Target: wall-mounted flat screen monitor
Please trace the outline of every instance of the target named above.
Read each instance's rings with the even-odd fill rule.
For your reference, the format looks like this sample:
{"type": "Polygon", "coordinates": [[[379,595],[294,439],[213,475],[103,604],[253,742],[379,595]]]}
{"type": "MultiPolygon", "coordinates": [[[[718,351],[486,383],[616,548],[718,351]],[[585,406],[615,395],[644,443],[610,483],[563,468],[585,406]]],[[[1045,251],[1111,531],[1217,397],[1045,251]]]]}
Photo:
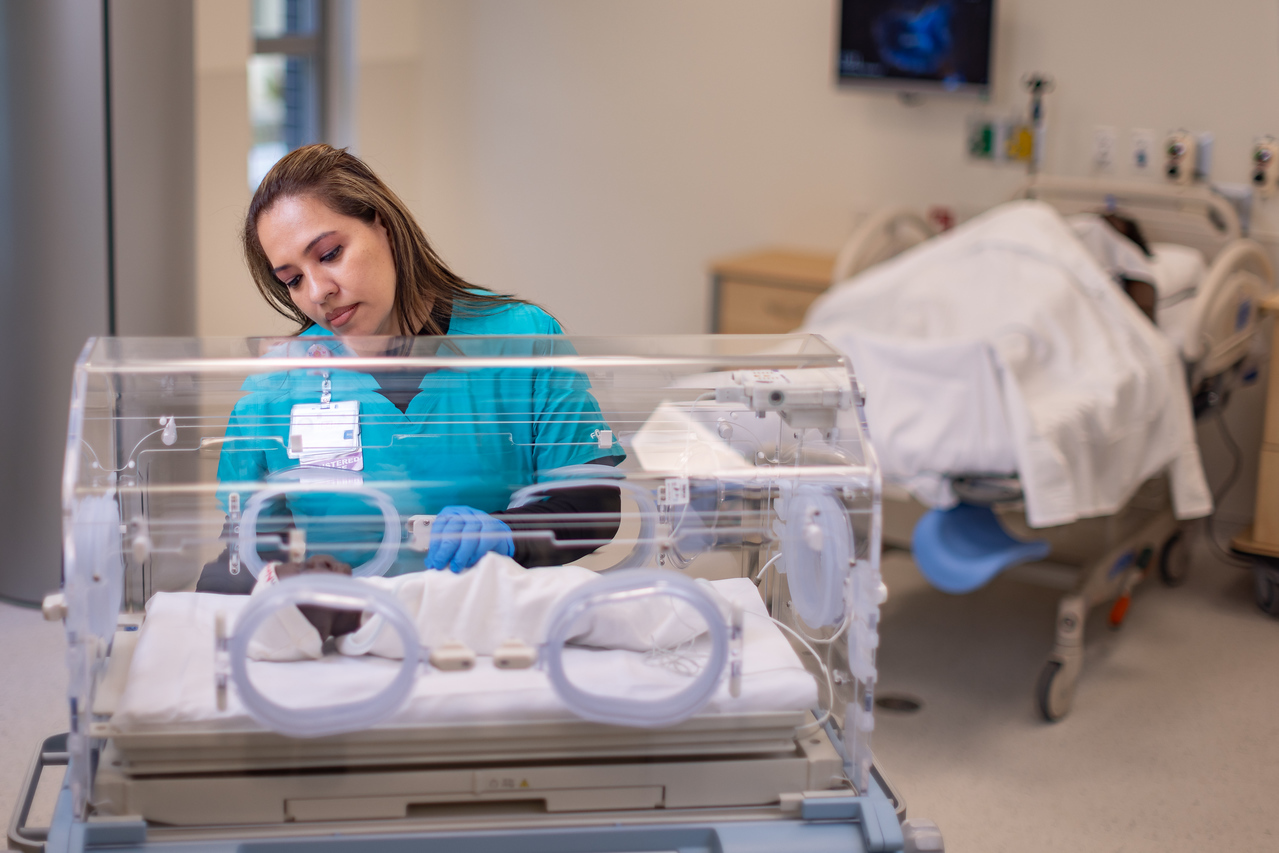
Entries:
{"type": "Polygon", "coordinates": [[[864,84],[911,92],[950,91],[983,94],[988,90],[991,72],[995,0],[841,0],[837,62],[838,81],[843,84],[864,84]]]}

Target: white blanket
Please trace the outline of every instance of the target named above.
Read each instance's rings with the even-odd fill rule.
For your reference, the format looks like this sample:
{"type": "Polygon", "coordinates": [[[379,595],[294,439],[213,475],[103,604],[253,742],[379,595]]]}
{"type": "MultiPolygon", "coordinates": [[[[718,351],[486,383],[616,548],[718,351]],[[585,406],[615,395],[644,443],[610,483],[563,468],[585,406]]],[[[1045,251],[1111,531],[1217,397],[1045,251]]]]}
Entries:
{"type": "MultiPolygon", "coordinates": [[[[225,612],[231,625],[249,597],[196,593],[158,593],[148,602],[147,614],[131,664],[127,684],[112,721],[121,732],[200,730],[239,731],[260,729],[240,704],[234,689],[229,690],[227,709],[218,711],[214,683],[214,626],[217,612],[225,612]]],[[[491,658],[482,656],[470,672],[422,671],[409,698],[387,725],[512,721],[548,721],[578,719],[562,704],[542,669],[496,670],[491,658]]],[[[768,619],[756,587],[746,578],[710,582],[727,601],[741,601],[745,612],[742,693],[732,698],[725,680],[702,713],[731,713],[811,709],[817,703],[817,685],[780,631],[768,619]]],[[[319,660],[289,662],[250,661],[248,671],[255,684],[274,702],[304,708],[360,698],[383,688],[398,669],[401,662],[370,656],[354,658],[330,654],[319,660]]],[[[643,652],[566,647],[564,667],[574,681],[604,695],[661,695],[687,686],[689,676],[680,661],[705,659],[710,642],[705,635],[681,651],[682,660],[660,659],[643,652]]]]}
{"type": "Polygon", "coordinates": [[[1212,510],[1195,437],[1179,354],[1100,267],[1053,208],[1038,201],[1008,203],[835,287],[815,302],[801,331],[821,334],[848,353],[867,394],[866,418],[885,476],[908,486],[926,504],[949,507],[955,501],[944,475],[967,472],[1020,474],[1029,524],[1040,528],[1118,511],[1143,481],[1167,468],[1171,477],[1177,517],[1197,518],[1212,510]]]}

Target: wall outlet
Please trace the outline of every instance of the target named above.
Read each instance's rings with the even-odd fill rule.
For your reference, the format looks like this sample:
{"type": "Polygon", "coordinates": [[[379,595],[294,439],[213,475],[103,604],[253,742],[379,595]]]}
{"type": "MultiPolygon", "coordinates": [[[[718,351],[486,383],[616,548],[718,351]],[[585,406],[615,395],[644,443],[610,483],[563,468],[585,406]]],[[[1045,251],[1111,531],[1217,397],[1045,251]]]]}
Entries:
{"type": "Polygon", "coordinates": [[[1109,169],[1113,167],[1115,162],[1118,142],[1118,130],[1112,126],[1096,126],[1094,131],[1092,164],[1099,169],[1109,169]]]}
{"type": "Polygon", "coordinates": [[[1131,164],[1134,171],[1143,174],[1149,173],[1155,148],[1155,132],[1151,129],[1132,129],[1131,134],[1131,164]]]}
{"type": "Polygon", "coordinates": [[[1212,156],[1214,148],[1214,135],[1210,132],[1202,132],[1196,135],[1195,166],[1195,179],[1206,180],[1210,177],[1212,166],[1212,156]]]}

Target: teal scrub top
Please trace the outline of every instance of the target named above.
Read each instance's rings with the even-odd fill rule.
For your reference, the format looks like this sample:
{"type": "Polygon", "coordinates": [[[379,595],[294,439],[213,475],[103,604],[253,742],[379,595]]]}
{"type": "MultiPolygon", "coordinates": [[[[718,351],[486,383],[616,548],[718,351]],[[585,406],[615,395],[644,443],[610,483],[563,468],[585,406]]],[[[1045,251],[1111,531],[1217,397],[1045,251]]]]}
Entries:
{"type": "MultiPolygon", "coordinates": [[[[381,393],[375,376],[357,371],[328,369],[332,401],[359,401],[364,484],[389,494],[401,516],[438,513],[444,506],[462,504],[490,513],[506,509],[514,490],[555,477],[553,470],[612,456],[619,462],[626,456],[615,441],[609,449],[600,448],[599,432],[608,428],[584,374],[563,368],[442,368],[424,375],[417,393],[403,412],[381,393]]],[[[218,462],[219,499],[225,509],[231,483],[245,483],[247,493],[299,465],[287,455],[290,415],[294,404],[320,402],[325,359],[317,358],[317,367],[250,376],[242,387],[248,393],[234,406],[218,462]]],[[[479,316],[452,316],[444,346],[465,356],[514,358],[573,352],[564,340],[465,339],[469,336],[534,336],[563,334],[557,321],[537,306],[513,303],[479,316]]],[[[311,492],[288,495],[285,502],[295,524],[307,528],[308,543],[380,541],[381,517],[368,499],[339,493],[311,492]]],[[[299,335],[298,346],[309,340],[331,350],[341,347],[339,338],[315,325],[299,335]]],[[[343,548],[334,555],[363,562],[356,553],[343,548]]]]}

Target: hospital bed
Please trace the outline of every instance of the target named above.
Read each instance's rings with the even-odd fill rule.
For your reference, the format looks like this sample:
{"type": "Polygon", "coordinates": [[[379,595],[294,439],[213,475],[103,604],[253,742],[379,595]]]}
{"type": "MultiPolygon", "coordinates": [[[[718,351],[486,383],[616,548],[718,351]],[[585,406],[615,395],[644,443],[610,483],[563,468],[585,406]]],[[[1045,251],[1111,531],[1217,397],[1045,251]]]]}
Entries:
{"type": "MultiPolygon", "coordinates": [[[[1100,518],[1085,512],[1073,523],[1030,524],[1023,481],[1013,464],[969,467],[924,458],[911,461],[917,470],[941,466],[944,491],[961,505],[950,512],[924,511],[901,486],[910,476],[888,481],[891,462],[886,461],[885,542],[913,547],[929,578],[948,592],[967,591],[1002,570],[1065,590],[1058,609],[1055,643],[1036,686],[1036,701],[1044,719],[1055,721],[1069,712],[1083,660],[1083,627],[1090,608],[1112,602],[1110,624],[1119,627],[1135,586],[1154,570],[1170,585],[1183,580],[1188,558],[1183,528],[1174,509],[1169,478],[1161,475],[1128,487],[1122,506],[1100,518]]],[[[1151,263],[1161,262],[1156,319],[1160,333],[1177,349],[1187,393],[1174,395],[1172,405],[1200,415],[1221,409],[1233,388],[1255,369],[1254,349],[1258,338],[1258,301],[1275,286],[1270,260],[1258,244],[1241,236],[1240,221],[1232,204],[1205,188],[1039,177],[1018,191],[1017,198],[1044,202],[1064,217],[1107,211],[1134,218],[1155,250],[1151,263]]],[[[880,274],[886,262],[903,263],[944,239],[921,214],[907,208],[892,208],[871,216],[856,230],[839,253],[833,277],[838,287],[855,288],[869,270],[880,274]]],[[[831,309],[830,297],[815,305],[804,328],[837,340],[839,323],[819,319],[831,309]]],[[[894,436],[876,434],[873,416],[869,426],[885,461],[894,436]]],[[[1181,517],[1203,515],[1206,487],[1200,487],[1200,508],[1181,517]]],[[[1132,308],[1112,304],[1112,310],[1133,315],[1132,308]]],[[[870,366],[859,361],[864,380],[870,366]]]]}
{"type": "MultiPolygon", "coordinates": [[[[880,476],[860,419],[856,384],[846,357],[814,337],[537,338],[531,337],[301,343],[296,339],[93,339],[75,366],[64,474],[64,585],[44,602],[46,617],[66,622],[70,731],[42,743],[10,827],[9,843],[21,850],[358,850],[593,851],[689,850],[904,851],[943,849],[935,825],[905,818],[905,806],[871,756],[879,608],[880,476]],[[575,465],[510,484],[513,507],[566,490],[607,486],[621,494],[614,537],[573,543],[597,550],[570,566],[527,569],[493,553],[462,574],[420,571],[433,517],[421,495],[454,488],[462,475],[396,477],[308,464],[250,482],[218,482],[222,455],[287,448],[303,460],[331,446],[300,427],[298,409],[283,417],[238,406],[250,393],[315,385],[339,404],[346,382],[413,371],[454,385],[454,399],[500,375],[506,398],[476,396],[473,410],[406,416],[388,440],[420,448],[511,442],[513,421],[537,419],[540,433],[599,421],[581,441],[584,456],[624,449],[620,466],[575,465]],[[27,826],[40,776],[67,766],[50,828],[27,826]],[[251,596],[195,591],[208,566],[250,579],[251,596]],[[349,562],[351,573],[288,572],[319,553],[349,562]],[[355,632],[321,634],[323,615],[358,615],[355,632]],[[305,509],[316,495],[337,496],[342,511],[317,518],[305,509]],[[577,406],[547,410],[534,396],[576,394],[577,406]]],[[[378,432],[368,411],[358,418],[366,459],[378,432]]]]}
{"type": "MultiPolygon", "coordinates": [[[[1148,242],[1189,248],[1202,254],[1208,268],[1160,299],[1176,299],[1177,310],[1159,320],[1160,327],[1174,339],[1186,364],[1189,384],[1194,392],[1201,392],[1246,357],[1257,336],[1259,298],[1274,288],[1274,273],[1270,259],[1262,245],[1243,237],[1238,213],[1230,201],[1202,186],[1187,187],[1041,176],[1021,188],[1014,197],[1047,201],[1064,216],[1110,211],[1131,215],[1140,225],[1148,242]]],[[[908,207],[892,207],[873,213],[853,231],[838,253],[831,281],[840,283],[927,240],[939,232],[924,215],[908,207]]]]}

